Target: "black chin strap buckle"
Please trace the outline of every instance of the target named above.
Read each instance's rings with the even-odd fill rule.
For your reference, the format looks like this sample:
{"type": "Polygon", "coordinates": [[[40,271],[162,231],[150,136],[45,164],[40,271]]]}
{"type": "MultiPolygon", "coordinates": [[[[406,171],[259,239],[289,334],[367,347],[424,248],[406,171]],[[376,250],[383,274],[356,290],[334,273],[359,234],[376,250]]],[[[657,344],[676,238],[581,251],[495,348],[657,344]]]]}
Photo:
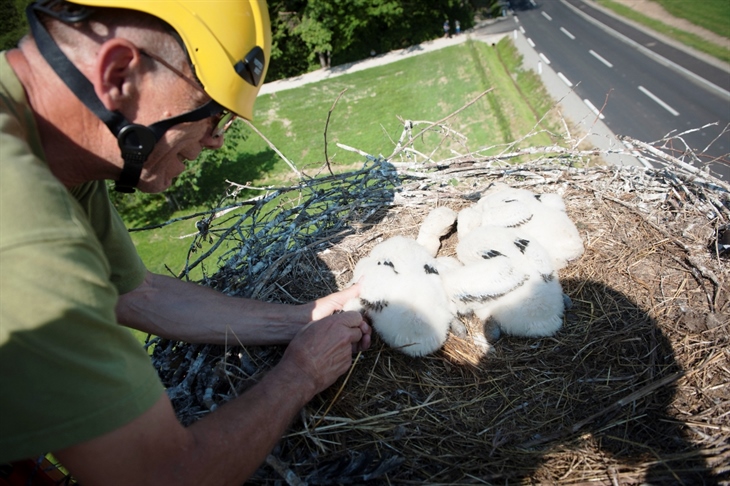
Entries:
{"type": "Polygon", "coordinates": [[[115,190],[119,192],[128,193],[133,193],[140,177],[143,166],[148,157],[154,148],[158,138],[150,128],[136,124],[129,124],[121,129],[117,136],[119,148],[121,149],[121,154],[125,162],[119,178],[115,184],[115,190]]]}

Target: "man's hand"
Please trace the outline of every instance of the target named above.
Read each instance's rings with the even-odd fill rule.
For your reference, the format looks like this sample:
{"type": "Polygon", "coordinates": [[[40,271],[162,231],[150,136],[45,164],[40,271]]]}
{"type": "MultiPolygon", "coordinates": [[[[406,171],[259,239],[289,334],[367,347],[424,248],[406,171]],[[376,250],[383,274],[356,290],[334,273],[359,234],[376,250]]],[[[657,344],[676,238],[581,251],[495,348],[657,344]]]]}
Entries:
{"type": "Polygon", "coordinates": [[[323,318],[343,309],[345,303],[351,299],[359,297],[361,288],[358,282],[348,288],[321,298],[313,302],[314,306],[312,312],[311,319],[315,321],[323,318]]]}
{"type": "MultiPolygon", "coordinates": [[[[317,320],[327,317],[338,311],[342,310],[346,302],[359,296],[361,288],[359,282],[350,287],[341,291],[328,295],[313,302],[312,319],[317,320]]],[[[362,339],[353,346],[353,353],[366,350],[370,347],[371,341],[371,327],[363,320],[360,326],[362,334],[362,339]]]]}
{"type": "Polygon", "coordinates": [[[290,343],[286,350],[279,366],[291,367],[301,380],[309,380],[312,384],[312,396],[328,387],[340,376],[347,371],[351,364],[353,351],[369,346],[370,338],[370,328],[364,321],[361,315],[356,312],[344,312],[328,316],[318,321],[313,321],[302,328],[290,343]]]}

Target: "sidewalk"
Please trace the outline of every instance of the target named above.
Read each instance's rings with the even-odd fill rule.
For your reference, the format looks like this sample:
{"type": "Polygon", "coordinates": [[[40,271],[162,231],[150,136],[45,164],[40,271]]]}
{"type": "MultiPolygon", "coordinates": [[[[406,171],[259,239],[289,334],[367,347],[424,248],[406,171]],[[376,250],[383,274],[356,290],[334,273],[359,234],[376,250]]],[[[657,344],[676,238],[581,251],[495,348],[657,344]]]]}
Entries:
{"type": "MultiPolygon", "coordinates": [[[[471,31],[478,27],[449,38],[444,37],[406,48],[389,52],[360,61],[323,69],[290,78],[265,83],[260,90],[260,94],[268,94],[301,86],[307,84],[333,78],[348,73],[355,72],[395,62],[409,57],[426,53],[465,42],[469,37],[471,31]]],[[[487,39],[479,36],[479,40],[495,42],[502,38],[504,34],[489,35],[487,39]]]]}

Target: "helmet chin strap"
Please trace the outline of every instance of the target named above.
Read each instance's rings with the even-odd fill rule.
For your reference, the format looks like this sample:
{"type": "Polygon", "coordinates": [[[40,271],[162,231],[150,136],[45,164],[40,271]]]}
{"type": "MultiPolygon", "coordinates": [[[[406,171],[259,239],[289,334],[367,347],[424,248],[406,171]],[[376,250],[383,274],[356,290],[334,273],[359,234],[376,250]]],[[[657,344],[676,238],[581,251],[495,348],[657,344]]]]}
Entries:
{"type": "MultiPolygon", "coordinates": [[[[92,84],[63,53],[37,17],[36,8],[50,14],[55,13],[31,3],[26,9],[29,25],[39,50],[48,63],[80,101],[100,119],[101,119],[117,139],[124,165],[120,177],[115,186],[116,191],[131,193],[137,185],[144,163],[165,131],[153,126],[147,127],[129,122],[120,112],[108,110],[97,97],[92,84]]],[[[88,9],[75,19],[80,20],[90,15],[91,11],[88,9]]]]}

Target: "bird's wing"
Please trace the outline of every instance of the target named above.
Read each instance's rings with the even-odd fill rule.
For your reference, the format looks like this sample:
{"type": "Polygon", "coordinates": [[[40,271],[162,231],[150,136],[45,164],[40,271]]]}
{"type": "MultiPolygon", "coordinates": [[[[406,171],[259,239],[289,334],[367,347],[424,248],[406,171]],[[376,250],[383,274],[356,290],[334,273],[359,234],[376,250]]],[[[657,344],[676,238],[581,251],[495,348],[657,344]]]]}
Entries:
{"type": "Polygon", "coordinates": [[[475,262],[448,270],[441,275],[445,290],[451,299],[459,303],[469,305],[489,302],[502,296],[523,284],[528,277],[526,273],[513,266],[511,260],[505,257],[499,257],[479,262],[475,262]]]}

